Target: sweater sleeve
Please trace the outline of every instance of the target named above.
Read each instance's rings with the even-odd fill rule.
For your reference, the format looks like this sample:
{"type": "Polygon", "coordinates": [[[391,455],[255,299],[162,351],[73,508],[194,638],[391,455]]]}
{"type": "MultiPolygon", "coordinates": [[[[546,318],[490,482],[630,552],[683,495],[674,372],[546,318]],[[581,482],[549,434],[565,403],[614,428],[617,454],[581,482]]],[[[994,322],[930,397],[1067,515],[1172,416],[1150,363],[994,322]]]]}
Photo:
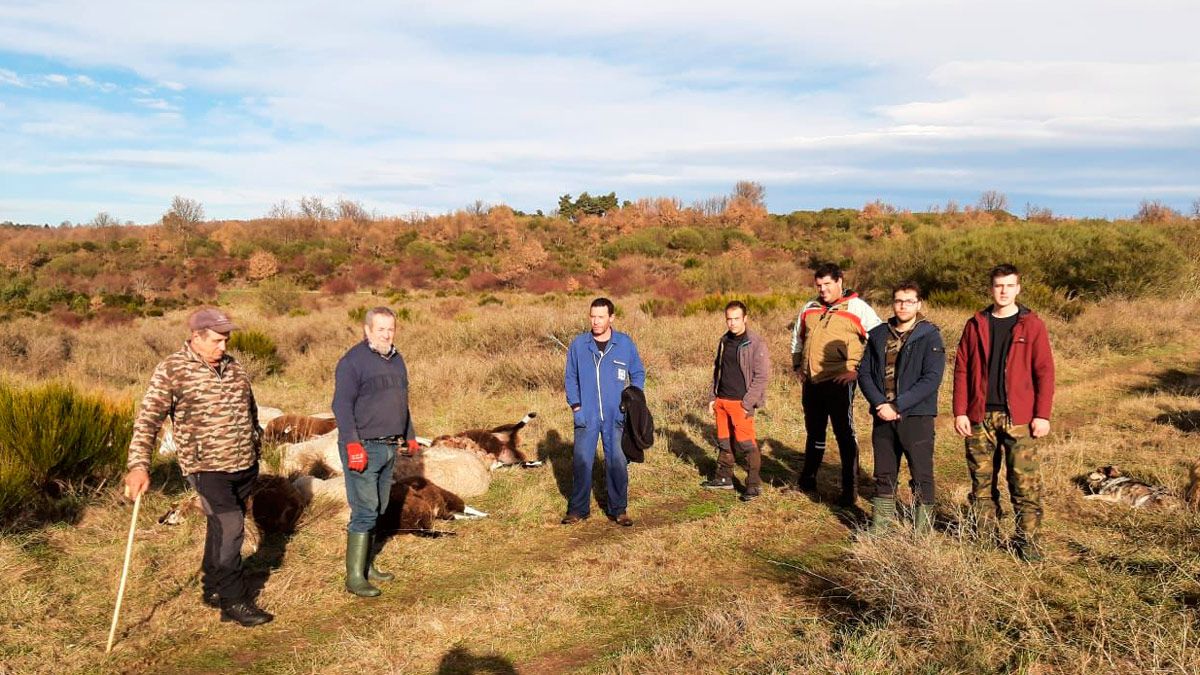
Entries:
{"type": "Polygon", "coordinates": [[[803,323],[805,312],[808,307],[807,302],[799,312],[793,326],[791,344],[792,366],[793,370],[800,368],[803,365],[802,360],[802,355],[804,338],[803,331],[803,323]]]}
{"type": "Polygon", "coordinates": [[[755,340],[751,361],[751,377],[747,385],[747,391],[743,400],[756,402],[764,401],[770,373],[770,362],[767,344],[761,340],[755,340]]]}
{"type": "Polygon", "coordinates": [[[338,427],[339,442],[344,445],[353,442],[360,442],[355,422],[354,409],[358,394],[358,373],[351,360],[347,354],[338,363],[335,370],[335,389],[332,404],[332,408],[338,427]]]}

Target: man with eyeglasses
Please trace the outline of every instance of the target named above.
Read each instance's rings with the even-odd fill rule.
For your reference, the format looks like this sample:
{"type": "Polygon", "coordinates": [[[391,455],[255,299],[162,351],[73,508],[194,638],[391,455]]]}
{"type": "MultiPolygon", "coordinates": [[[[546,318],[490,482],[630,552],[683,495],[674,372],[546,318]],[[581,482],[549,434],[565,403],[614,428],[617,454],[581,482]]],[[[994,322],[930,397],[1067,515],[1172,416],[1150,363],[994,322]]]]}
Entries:
{"type": "Polygon", "coordinates": [[[893,318],[870,331],[866,351],[859,370],[858,382],[873,414],[872,438],[876,495],[872,500],[873,511],[869,532],[879,534],[889,529],[895,516],[895,495],[901,455],[907,457],[914,497],[914,529],[919,533],[931,532],[935,499],[934,488],[933,458],[938,389],[945,370],[945,351],[940,329],[924,317],[920,286],[914,281],[902,281],[893,288],[893,318]]]}

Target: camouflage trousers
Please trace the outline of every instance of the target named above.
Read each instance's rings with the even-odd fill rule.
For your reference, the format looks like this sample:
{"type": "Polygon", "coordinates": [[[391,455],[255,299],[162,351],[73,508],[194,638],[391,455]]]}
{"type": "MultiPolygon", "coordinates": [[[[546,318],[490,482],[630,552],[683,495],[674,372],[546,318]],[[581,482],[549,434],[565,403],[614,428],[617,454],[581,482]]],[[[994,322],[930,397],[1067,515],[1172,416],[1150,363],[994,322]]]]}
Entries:
{"type": "Polygon", "coordinates": [[[1014,425],[1006,412],[987,412],[982,423],[972,425],[972,432],[965,442],[966,458],[972,485],[969,499],[973,516],[979,528],[995,530],[997,519],[1004,515],[997,482],[1002,466],[1005,470],[1009,494],[1015,517],[1018,539],[1032,539],[1042,520],[1040,461],[1037,452],[1038,441],[1032,438],[1028,425],[1014,425]]]}

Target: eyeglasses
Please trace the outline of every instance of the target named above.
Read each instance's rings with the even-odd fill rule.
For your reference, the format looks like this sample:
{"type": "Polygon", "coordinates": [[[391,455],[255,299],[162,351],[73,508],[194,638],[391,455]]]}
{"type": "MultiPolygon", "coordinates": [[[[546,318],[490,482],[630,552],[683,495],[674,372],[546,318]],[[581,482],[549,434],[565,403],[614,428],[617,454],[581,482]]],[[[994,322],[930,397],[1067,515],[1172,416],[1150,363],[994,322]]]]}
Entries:
{"type": "Polygon", "coordinates": [[[893,305],[896,306],[911,307],[915,306],[920,303],[920,299],[893,299],[893,305]]]}

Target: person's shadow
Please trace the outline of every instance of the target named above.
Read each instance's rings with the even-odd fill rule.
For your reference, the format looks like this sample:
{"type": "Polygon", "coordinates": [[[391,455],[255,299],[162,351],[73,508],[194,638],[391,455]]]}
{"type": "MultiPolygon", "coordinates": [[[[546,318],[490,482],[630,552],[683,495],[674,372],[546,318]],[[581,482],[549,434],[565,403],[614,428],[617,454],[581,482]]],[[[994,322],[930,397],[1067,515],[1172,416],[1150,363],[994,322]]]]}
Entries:
{"type": "MultiPolygon", "coordinates": [[[[668,451],[683,461],[696,467],[698,476],[706,478],[714,476],[717,468],[716,452],[715,448],[710,450],[696,443],[684,428],[674,427],[667,431],[668,451]]],[[[694,414],[688,413],[683,420],[683,426],[701,434],[706,439],[713,434],[712,426],[705,423],[694,414]]]]}
{"type": "Polygon", "coordinates": [[[563,438],[557,430],[551,428],[537,445],[536,450],[538,460],[549,463],[551,466],[558,490],[564,498],[569,498],[572,484],[573,468],[573,443],[563,438]]]}
{"type": "Polygon", "coordinates": [[[510,660],[497,654],[478,655],[472,654],[465,646],[457,645],[443,655],[436,671],[436,675],[516,675],[517,671],[510,660]]]}

